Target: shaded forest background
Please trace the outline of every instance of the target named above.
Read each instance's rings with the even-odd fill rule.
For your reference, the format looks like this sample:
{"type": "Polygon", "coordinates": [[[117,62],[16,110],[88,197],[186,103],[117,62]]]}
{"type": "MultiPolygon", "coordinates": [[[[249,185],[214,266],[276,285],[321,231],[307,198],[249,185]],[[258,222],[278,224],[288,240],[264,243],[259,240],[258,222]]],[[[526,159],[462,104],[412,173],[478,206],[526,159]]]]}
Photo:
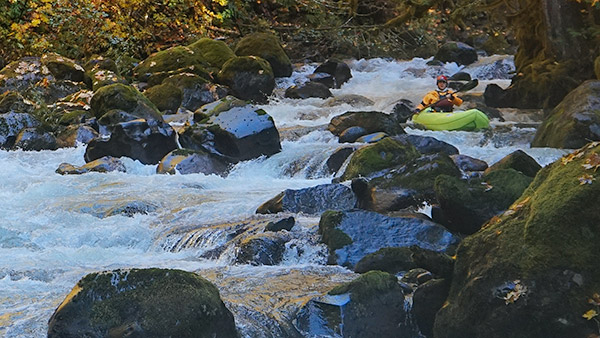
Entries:
{"type": "Polygon", "coordinates": [[[188,44],[202,37],[220,38],[231,44],[246,34],[257,31],[276,32],[292,61],[321,61],[331,57],[352,58],[390,57],[403,59],[432,56],[443,41],[453,40],[465,42],[490,54],[515,54],[516,74],[513,84],[518,92],[516,105],[553,106],[583,80],[594,76],[594,62],[600,54],[600,1],[595,0],[342,0],[61,0],[3,0],[0,4],[0,66],[23,56],[54,52],[75,59],[83,59],[96,55],[108,56],[116,60],[126,56],[142,60],[152,53],[175,45],[188,44]]]}

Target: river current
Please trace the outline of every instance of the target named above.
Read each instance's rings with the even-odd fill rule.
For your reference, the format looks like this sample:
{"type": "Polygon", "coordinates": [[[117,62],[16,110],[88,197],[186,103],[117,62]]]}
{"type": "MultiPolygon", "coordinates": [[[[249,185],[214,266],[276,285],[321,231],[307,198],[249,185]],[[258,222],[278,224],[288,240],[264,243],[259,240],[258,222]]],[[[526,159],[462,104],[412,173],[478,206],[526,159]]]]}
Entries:
{"type": "MultiPolygon", "coordinates": [[[[227,177],[197,174],[185,175],[158,175],[155,168],[123,157],[128,172],[96,173],[62,176],[54,172],[62,162],[83,166],[85,146],[42,152],[0,151],[0,329],[1,337],[45,337],[48,318],[80,278],[92,272],[122,268],[162,267],[196,271],[217,285],[226,304],[233,312],[242,335],[248,337],[278,337],[280,328],[273,321],[278,316],[293,316],[289,312],[310,297],[325,292],[337,283],[350,280],[356,276],[346,269],[326,265],[326,250],[316,239],[317,216],[295,214],[296,224],[292,230],[293,238],[287,245],[283,263],[277,266],[233,265],[233,254],[224,254],[217,260],[200,258],[204,253],[224,243],[222,225],[262,219],[254,213],[258,206],[286,189],[298,189],[331,182],[332,177],[325,169],[325,161],[339,146],[337,139],[324,128],[332,117],[351,110],[391,112],[395,104],[402,98],[418,103],[423,95],[434,88],[434,77],[440,73],[452,74],[463,69],[481,82],[471,93],[481,93],[490,82],[506,88],[513,65],[510,57],[495,56],[481,58],[482,64],[463,68],[451,63],[441,67],[427,66],[424,59],[405,61],[377,59],[348,61],[354,77],[339,89],[331,90],[335,97],[353,93],[373,100],[373,105],[356,108],[346,104],[330,106],[324,99],[295,100],[283,98],[285,88],[304,81],[317,65],[298,65],[292,77],[278,80],[277,87],[269,103],[261,106],[274,120],[282,136],[282,151],[270,157],[239,163],[227,177]],[[111,211],[129,203],[142,203],[147,209],[147,213],[111,215],[111,211]],[[199,228],[204,230],[193,246],[177,246],[177,242],[199,228]]],[[[544,166],[565,154],[564,150],[528,147],[536,129],[530,125],[519,127],[516,122],[532,122],[513,110],[505,110],[505,121],[493,120],[492,125],[503,132],[432,132],[406,127],[407,133],[432,136],[452,144],[463,154],[482,159],[491,164],[517,149],[525,151],[544,166]]]]}

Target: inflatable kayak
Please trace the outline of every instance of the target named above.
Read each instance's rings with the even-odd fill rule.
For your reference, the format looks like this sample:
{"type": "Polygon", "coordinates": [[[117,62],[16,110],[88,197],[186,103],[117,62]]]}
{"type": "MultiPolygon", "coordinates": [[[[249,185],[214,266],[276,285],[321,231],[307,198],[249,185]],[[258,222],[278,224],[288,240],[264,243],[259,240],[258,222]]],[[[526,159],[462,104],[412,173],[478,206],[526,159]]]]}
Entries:
{"type": "Polygon", "coordinates": [[[449,130],[472,131],[489,128],[489,119],[484,113],[477,109],[472,109],[464,111],[448,112],[436,112],[429,108],[426,109],[417,114],[413,115],[412,119],[413,123],[421,125],[428,129],[437,131],[444,130],[449,130]]]}

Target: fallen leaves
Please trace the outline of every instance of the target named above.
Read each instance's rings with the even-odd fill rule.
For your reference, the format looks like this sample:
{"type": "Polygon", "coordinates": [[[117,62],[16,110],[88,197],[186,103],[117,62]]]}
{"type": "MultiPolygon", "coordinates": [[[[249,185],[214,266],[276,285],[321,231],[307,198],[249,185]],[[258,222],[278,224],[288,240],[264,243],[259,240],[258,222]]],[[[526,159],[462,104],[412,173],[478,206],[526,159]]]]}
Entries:
{"type": "Polygon", "coordinates": [[[597,316],[598,316],[598,314],[596,310],[592,309],[582,315],[582,317],[588,320],[590,320],[597,316]]]}
{"type": "Polygon", "coordinates": [[[592,184],[595,179],[596,178],[592,175],[588,174],[584,174],[578,178],[580,185],[588,184],[592,184]]]}
{"type": "Polygon", "coordinates": [[[505,301],[505,305],[511,304],[517,301],[520,297],[525,295],[527,293],[528,289],[526,286],[522,285],[520,280],[516,280],[513,282],[514,286],[512,291],[508,292],[503,298],[505,301]]]}
{"type": "Polygon", "coordinates": [[[595,173],[596,171],[600,165],[600,155],[596,153],[592,153],[588,158],[586,158],[585,162],[582,166],[587,170],[590,170],[593,169],[595,173]]]}

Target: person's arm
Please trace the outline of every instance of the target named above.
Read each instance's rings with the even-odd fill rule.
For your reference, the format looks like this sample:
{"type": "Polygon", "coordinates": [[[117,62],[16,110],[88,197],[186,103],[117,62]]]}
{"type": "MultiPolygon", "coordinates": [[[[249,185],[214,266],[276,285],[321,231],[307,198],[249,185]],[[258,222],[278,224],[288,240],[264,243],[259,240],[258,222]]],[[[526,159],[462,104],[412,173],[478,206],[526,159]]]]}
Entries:
{"type": "Polygon", "coordinates": [[[452,92],[450,94],[450,100],[454,105],[459,106],[463,103],[463,101],[460,97],[456,96],[456,93],[452,92]]]}
{"type": "Polygon", "coordinates": [[[436,91],[432,91],[425,95],[425,96],[421,102],[415,109],[415,113],[417,113],[424,109],[433,103],[438,101],[437,97],[437,93],[436,91]]]}

